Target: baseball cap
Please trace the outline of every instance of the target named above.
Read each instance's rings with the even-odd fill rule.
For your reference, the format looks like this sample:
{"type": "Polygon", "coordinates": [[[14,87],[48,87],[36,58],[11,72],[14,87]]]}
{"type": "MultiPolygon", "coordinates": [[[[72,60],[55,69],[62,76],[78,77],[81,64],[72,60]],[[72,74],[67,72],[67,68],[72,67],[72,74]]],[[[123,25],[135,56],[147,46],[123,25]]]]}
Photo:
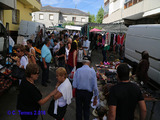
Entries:
{"type": "Polygon", "coordinates": [[[87,57],[89,56],[84,56],[82,62],[90,62],[89,58],[87,57]]]}

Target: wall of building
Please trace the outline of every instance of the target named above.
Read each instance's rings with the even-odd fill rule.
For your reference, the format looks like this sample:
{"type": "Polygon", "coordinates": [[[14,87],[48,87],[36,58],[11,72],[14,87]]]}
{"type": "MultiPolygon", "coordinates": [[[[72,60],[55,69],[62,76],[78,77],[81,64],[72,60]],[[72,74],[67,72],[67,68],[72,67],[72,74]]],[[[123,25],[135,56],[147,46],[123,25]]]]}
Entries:
{"type": "Polygon", "coordinates": [[[110,23],[116,21],[118,21],[122,19],[122,15],[121,15],[122,13],[122,9],[120,9],[114,12],[104,19],[103,18],[103,23],[110,23]]]}
{"type": "MultiPolygon", "coordinates": [[[[122,10],[124,1],[122,0],[115,0],[117,1],[112,0],[108,3],[109,5],[109,11],[108,16],[103,19],[103,23],[110,23],[114,21],[117,21],[122,19],[122,10]]],[[[104,4],[106,1],[108,0],[105,0],[104,4]]]]}
{"type": "Polygon", "coordinates": [[[62,16],[67,16],[67,20],[68,22],[72,22],[72,18],[75,17],[76,17],[76,19],[75,23],[79,24],[78,23],[78,22],[81,23],[83,23],[82,20],[83,17],[85,20],[84,24],[85,23],[87,23],[89,18],[88,16],[84,16],[76,15],[67,15],[63,14],[62,16]]]}
{"type": "Polygon", "coordinates": [[[144,12],[158,8],[160,8],[160,0],[144,0],[144,8],[143,6],[144,9],[143,10],[144,12]]]}
{"type": "MultiPolygon", "coordinates": [[[[32,21],[32,18],[31,13],[32,13],[31,9],[30,9],[26,7],[21,3],[17,1],[17,10],[19,10],[20,16],[19,14],[20,19],[19,17],[19,23],[20,23],[21,20],[32,21]]],[[[17,24],[12,24],[12,10],[4,10],[4,25],[7,21],[9,24],[9,30],[12,31],[18,31],[19,24],[17,24]]]]}
{"type": "Polygon", "coordinates": [[[6,25],[4,24],[9,23],[9,33],[12,38],[16,41],[17,40],[18,32],[19,25],[21,21],[21,20],[32,21],[32,12],[35,11],[40,10],[41,6],[41,3],[36,0],[32,1],[34,0],[24,0],[20,2],[21,1],[17,0],[16,5],[16,10],[19,10],[19,18],[18,20],[19,22],[15,24],[12,23],[12,19],[13,15],[12,14],[12,10],[4,10],[3,13],[3,24],[6,25]],[[28,5],[29,4],[24,2],[30,2],[28,1],[32,2],[28,5]]]}
{"type": "MultiPolygon", "coordinates": [[[[118,20],[126,19],[131,20],[136,20],[141,19],[148,16],[156,14],[160,14],[160,1],[158,0],[139,0],[139,2],[135,3],[133,2],[137,0],[132,0],[129,2],[125,3],[125,0],[110,0],[109,5],[109,12],[108,16],[104,16],[103,23],[109,23],[114,22],[118,20]]],[[[105,6],[105,2],[108,0],[104,0],[104,4],[105,6]]]]}
{"type": "Polygon", "coordinates": [[[109,15],[115,12],[123,7],[123,0],[117,0],[114,2],[110,2],[109,5],[109,15]]]}
{"type": "Polygon", "coordinates": [[[11,8],[16,8],[16,1],[18,0],[0,0],[0,3],[2,3],[11,8]]]}
{"type": "Polygon", "coordinates": [[[45,24],[46,27],[53,26],[53,25],[57,26],[59,22],[59,13],[47,12],[34,12],[33,14],[34,20],[33,21],[39,22],[45,24]],[[54,19],[53,20],[49,20],[49,14],[53,14],[54,15],[54,19]],[[44,15],[44,19],[42,20],[39,19],[39,15],[42,14],[44,15]]]}
{"type": "MultiPolygon", "coordinates": [[[[32,10],[32,12],[39,11],[40,10],[42,6],[41,7],[41,3],[36,0],[25,0],[32,6],[30,6],[32,10]]],[[[39,0],[39,1],[40,1],[41,0],[39,0]]]]}
{"type": "Polygon", "coordinates": [[[62,24],[66,22],[72,22],[72,17],[76,17],[75,25],[76,24],[78,24],[76,25],[81,24],[79,25],[87,23],[89,18],[88,16],[71,15],[65,15],[61,13],[49,12],[34,12],[32,16],[33,16],[32,22],[33,21],[39,22],[45,24],[46,27],[53,26],[57,26],[58,24],[62,24]],[[49,20],[49,14],[53,14],[54,16],[54,20],[49,20]],[[44,19],[42,20],[39,19],[39,15],[42,14],[44,15],[44,19]],[[85,20],[85,22],[82,22],[82,18],[86,19],[85,20]],[[64,17],[68,18],[67,19],[67,21],[64,20],[64,17]]]}
{"type": "Polygon", "coordinates": [[[143,13],[144,5],[144,1],[142,1],[134,5],[132,5],[132,6],[125,9],[123,9],[122,14],[122,18],[125,18],[138,14],[140,15],[138,15],[133,18],[130,19],[137,19],[142,18],[143,13]],[[140,14],[141,12],[142,14],[140,14]]]}

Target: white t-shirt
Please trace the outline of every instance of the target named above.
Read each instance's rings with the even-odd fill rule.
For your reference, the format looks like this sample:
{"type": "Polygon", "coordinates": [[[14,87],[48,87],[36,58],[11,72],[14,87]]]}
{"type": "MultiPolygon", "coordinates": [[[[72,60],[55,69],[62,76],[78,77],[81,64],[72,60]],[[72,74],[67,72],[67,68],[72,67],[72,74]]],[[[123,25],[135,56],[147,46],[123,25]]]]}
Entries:
{"type": "Polygon", "coordinates": [[[77,62],[82,62],[84,54],[83,49],[79,49],[78,51],[77,58],[77,62]]]}
{"type": "Polygon", "coordinates": [[[25,70],[28,63],[28,57],[24,55],[24,56],[21,57],[20,62],[21,66],[25,66],[24,67],[25,70]]]}
{"type": "Polygon", "coordinates": [[[57,45],[54,46],[53,51],[54,52],[58,50],[59,48],[60,50],[60,46],[58,42],[57,45]]]}
{"type": "Polygon", "coordinates": [[[66,56],[66,60],[68,60],[69,50],[68,48],[65,48],[66,54],[65,54],[66,56]]]}
{"type": "Polygon", "coordinates": [[[88,40],[84,41],[83,42],[83,47],[88,47],[83,49],[85,50],[89,50],[90,45],[90,41],[88,40]]]}
{"type": "Polygon", "coordinates": [[[30,49],[30,54],[32,49],[33,50],[34,50],[35,53],[35,50],[32,46],[30,49]]]}
{"type": "Polygon", "coordinates": [[[61,96],[58,100],[58,106],[63,107],[67,104],[70,104],[71,103],[72,93],[72,87],[70,82],[67,77],[66,80],[58,87],[58,91],[62,93],[62,98],[61,96]]]}

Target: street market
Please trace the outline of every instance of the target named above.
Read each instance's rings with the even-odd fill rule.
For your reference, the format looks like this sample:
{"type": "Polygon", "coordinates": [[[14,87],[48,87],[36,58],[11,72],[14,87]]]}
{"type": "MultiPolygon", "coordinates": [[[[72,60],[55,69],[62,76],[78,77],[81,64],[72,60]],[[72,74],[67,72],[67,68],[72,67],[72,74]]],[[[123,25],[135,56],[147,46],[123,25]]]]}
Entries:
{"type": "Polygon", "coordinates": [[[0,120],[91,120],[160,120],[160,56],[159,52],[160,40],[160,7],[159,0],[152,1],[150,0],[122,0],[87,1],[69,0],[63,1],[25,0],[1,0],[0,3],[0,90],[0,120]]]}

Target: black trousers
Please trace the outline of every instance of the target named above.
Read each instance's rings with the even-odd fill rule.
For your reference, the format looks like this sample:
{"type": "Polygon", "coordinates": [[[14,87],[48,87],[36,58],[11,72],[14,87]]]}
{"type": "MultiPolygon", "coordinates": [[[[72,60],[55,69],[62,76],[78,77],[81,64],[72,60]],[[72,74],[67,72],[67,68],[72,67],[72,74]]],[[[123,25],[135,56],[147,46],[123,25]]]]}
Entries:
{"type": "Polygon", "coordinates": [[[90,112],[90,107],[91,99],[93,95],[93,93],[86,90],[80,90],[76,89],[76,120],[82,120],[82,114],[83,112],[84,120],[89,120],[90,112]]]}
{"type": "Polygon", "coordinates": [[[47,83],[45,82],[48,81],[49,77],[49,63],[46,63],[47,67],[47,68],[48,69],[44,68],[44,66],[43,62],[41,62],[42,76],[42,84],[43,84],[47,83]]]}

